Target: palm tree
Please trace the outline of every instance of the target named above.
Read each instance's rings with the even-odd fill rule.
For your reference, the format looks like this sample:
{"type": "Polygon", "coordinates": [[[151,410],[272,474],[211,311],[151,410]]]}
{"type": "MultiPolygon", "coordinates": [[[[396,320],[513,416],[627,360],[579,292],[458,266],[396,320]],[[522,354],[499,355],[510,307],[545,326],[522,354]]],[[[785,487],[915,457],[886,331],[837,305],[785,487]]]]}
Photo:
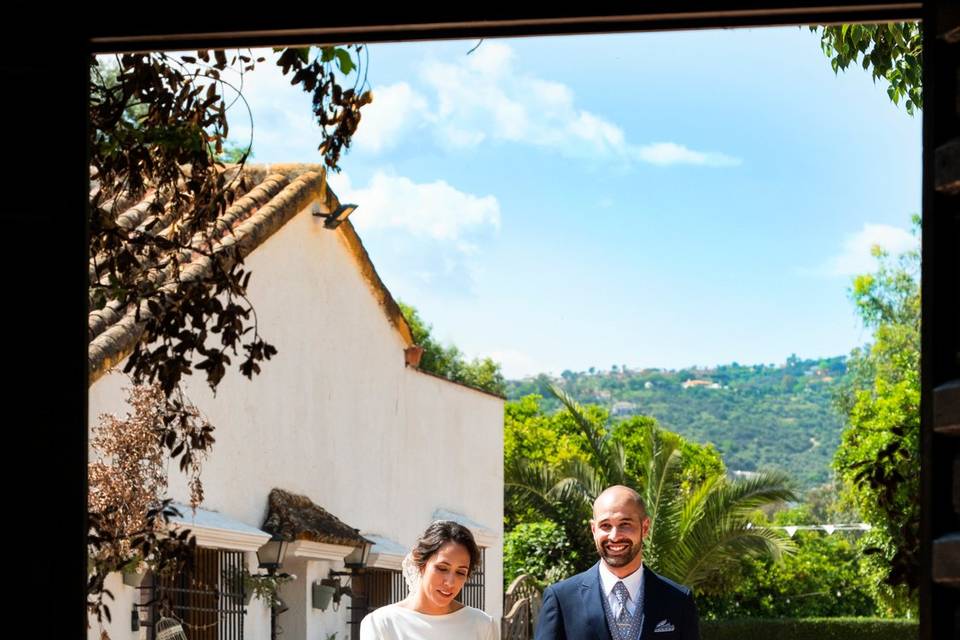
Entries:
{"type": "MultiPolygon", "coordinates": [[[[557,470],[519,460],[505,469],[505,485],[510,497],[562,526],[574,547],[585,551],[594,548],[587,522],[592,515],[592,502],[603,489],[616,483],[635,488],[644,499],[651,526],[644,548],[644,562],[660,574],[699,590],[709,590],[718,584],[716,579],[743,557],[768,555],[776,559],[794,550],[793,542],[780,531],[756,525],[751,518],[761,507],[796,498],[783,474],[763,472],[749,479],[728,480],[723,474],[712,476],[685,492],[681,487],[681,437],[654,425],[650,426],[640,465],[644,477],[633,478],[626,471],[626,457],[623,447],[611,437],[609,429],[588,419],[582,407],[561,389],[551,385],[550,391],[559,399],[588,441],[588,459],[572,461],[557,470]]],[[[592,563],[595,554],[585,553],[577,564],[582,568],[592,563]]]]}

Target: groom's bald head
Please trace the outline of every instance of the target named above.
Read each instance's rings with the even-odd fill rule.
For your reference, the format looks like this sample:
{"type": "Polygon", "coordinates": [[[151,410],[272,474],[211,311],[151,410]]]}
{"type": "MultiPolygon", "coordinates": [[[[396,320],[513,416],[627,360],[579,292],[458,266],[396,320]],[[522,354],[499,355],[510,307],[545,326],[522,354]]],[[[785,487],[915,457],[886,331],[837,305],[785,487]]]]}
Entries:
{"type": "Polygon", "coordinates": [[[593,515],[596,520],[598,513],[619,507],[627,506],[631,506],[639,510],[641,518],[646,517],[646,511],[644,503],[638,492],[631,488],[623,485],[615,485],[606,489],[598,495],[593,504],[593,515]]]}

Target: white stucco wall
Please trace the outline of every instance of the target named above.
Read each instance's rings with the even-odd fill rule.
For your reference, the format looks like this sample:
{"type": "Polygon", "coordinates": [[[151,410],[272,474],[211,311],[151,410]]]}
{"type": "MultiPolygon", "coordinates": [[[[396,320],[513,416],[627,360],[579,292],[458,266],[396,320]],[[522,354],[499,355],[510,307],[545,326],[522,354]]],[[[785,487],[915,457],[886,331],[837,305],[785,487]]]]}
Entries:
{"type": "MultiPolygon", "coordinates": [[[[498,533],[499,541],[486,552],[486,610],[497,618],[502,614],[503,400],[405,367],[402,340],[381,309],[338,232],[324,229],[321,220],[304,211],[285,225],[246,261],[252,275],[248,291],[257,311],[262,336],[279,351],[250,382],[236,370],[239,355],[213,397],[200,375],[187,383],[188,395],[216,426],[214,449],[203,470],[204,507],[259,527],[265,518],[268,493],[274,486],[306,496],[352,526],[411,546],[438,508],[458,512],[498,533]]],[[[336,630],[338,639],[348,638],[345,605],[339,612],[310,610],[309,584],[327,575],[329,563],[313,561],[295,569],[299,584],[287,587],[290,610],[280,618],[287,638],[321,638],[336,630]]],[[[129,382],[121,373],[110,373],[90,389],[90,425],[102,411],[125,412],[122,389],[129,382]]],[[[246,638],[267,638],[270,617],[259,611],[247,615],[246,638]]],[[[184,502],[188,495],[182,477],[171,468],[171,495],[184,502]]]]}
{"type": "MultiPolygon", "coordinates": [[[[109,627],[111,640],[135,640],[140,638],[139,632],[131,630],[131,616],[134,603],[139,601],[139,589],[124,583],[120,573],[113,573],[107,577],[103,587],[114,595],[113,601],[105,597],[104,601],[110,612],[112,623],[109,627]]],[[[95,620],[91,620],[91,627],[88,637],[99,639],[99,626],[95,620]]]]}

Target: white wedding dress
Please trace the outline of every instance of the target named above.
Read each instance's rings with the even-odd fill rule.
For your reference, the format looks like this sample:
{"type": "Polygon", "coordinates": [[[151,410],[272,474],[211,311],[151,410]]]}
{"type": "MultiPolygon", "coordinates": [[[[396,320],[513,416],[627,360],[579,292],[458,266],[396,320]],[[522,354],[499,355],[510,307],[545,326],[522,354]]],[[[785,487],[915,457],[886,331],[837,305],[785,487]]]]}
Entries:
{"type": "MultiPolygon", "coordinates": [[[[498,626],[491,616],[476,608],[466,606],[452,613],[440,615],[423,614],[395,603],[374,610],[362,620],[360,628],[360,640],[499,640],[499,631],[498,626]]],[[[419,588],[419,572],[409,553],[404,559],[402,565],[403,576],[411,593],[419,588]]]]}

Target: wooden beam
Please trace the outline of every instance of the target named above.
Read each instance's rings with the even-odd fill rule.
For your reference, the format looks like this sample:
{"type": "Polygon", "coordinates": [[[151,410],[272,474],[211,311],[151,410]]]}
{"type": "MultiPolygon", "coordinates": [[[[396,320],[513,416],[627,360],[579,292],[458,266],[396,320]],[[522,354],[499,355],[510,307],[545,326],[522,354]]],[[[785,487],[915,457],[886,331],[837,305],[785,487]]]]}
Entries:
{"type": "Polygon", "coordinates": [[[933,548],[933,580],[937,583],[942,585],[960,588],[960,533],[950,533],[934,541],[933,548]]]}
{"type": "Polygon", "coordinates": [[[956,138],[938,147],[935,152],[935,189],[941,193],[950,194],[960,193],[960,138],[956,138]]]}
{"type": "Polygon", "coordinates": [[[937,433],[960,436],[960,380],[955,380],[937,387],[933,391],[933,423],[934,429],[937,433]]]}

